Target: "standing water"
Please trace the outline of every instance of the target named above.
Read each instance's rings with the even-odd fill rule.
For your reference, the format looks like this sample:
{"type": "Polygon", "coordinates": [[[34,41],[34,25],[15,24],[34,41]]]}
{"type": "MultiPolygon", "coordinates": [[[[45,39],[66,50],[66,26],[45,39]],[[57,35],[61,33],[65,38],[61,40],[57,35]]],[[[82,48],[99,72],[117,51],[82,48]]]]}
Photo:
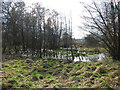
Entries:
{"type": "Polygon", "coordinates": [[[74,58],[74,61],[80,61],[84,62],[97,61],[104,61],[102,60],[106,57],[105,56],[102,52],[101,54],[90,55],[77,57],[74,58]]]}

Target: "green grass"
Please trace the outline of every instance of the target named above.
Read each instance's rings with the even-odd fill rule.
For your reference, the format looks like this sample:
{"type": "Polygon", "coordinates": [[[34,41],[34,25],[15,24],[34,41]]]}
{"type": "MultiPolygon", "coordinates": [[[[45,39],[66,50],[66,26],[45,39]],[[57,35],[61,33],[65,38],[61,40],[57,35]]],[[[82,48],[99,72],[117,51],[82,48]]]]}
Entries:
{"type": "Polygon", "coordinates": [[[114,88],[120,84],[117,80],[115,80],[116,77],[120,78],[118,72],[118,64],[120,64],[120,62],[104,63],[105,62],[79,62],[75,63],[75,62],[68,63],[64,63],[65,61],[58,62],[60,61],[58,60],[47,60],[45,61],[39,58],[35,60],[34,59],[32,63],[25,63],[25,61],[26,59],[11,60],[4,62],[3,61],[3,66],[2,71],[4,72],[3,75],[4,76],[5,76],[2,81],[3,87],[7,87],[20,88],[24,87],[29,88],[36,88],[34,87],[41,88],[46,87],[50,88],[57,87],[55,88],[64,87],[69,87],[76,88],[80,87],[83,88],[100,87],[105,87],[110,88],[108,87],[114,88]],[[102,68],[107,71],[109,71],[106,73],[102,73],[104,74],[98,73],[100,72],[92,73],[98,68],[100,67],[103,66],[102,68]],[[87,78],[86,73],[91,73],[90,77],[88,77],[87,78]],[[93,78],[90,82],[89,80],[92,76],[93,78]],[[68,86],[67,86],[68,84],[67,83],[71,84],[68,86]],[[86,85],[89,84],[90,84],[90,86],[86,85]],[[94,69],[92,68],[97,67],[94,69]],[[105,78],[108,77],[110,78],[105,78]],[[114,75],[114,79],[113,77],[114,75]],[[111,82],[113,83],[110,83],[111,82]]]}

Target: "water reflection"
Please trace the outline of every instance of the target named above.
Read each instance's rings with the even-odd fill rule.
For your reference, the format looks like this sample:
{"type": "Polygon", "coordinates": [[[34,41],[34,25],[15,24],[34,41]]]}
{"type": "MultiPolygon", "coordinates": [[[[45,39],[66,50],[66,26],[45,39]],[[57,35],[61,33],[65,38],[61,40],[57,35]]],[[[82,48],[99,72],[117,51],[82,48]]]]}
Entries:
{"type": "MultiPolygon", "coordinates": [[[[104,61],[102,60],[106,57],[105,56],[102,52],[101,54],[97,54],[93,55],[82,56],[74,57],[74,61],[76,62],[77,61],[87,62],[94,61],[92,62],[99,61],[104,61]]],[[[67,60],[72,60],[72,57],[70,57],[70,53],[68,56],[63,56],[65,55],[58,54],[58,55],[46,57],[47,58],[54,58],[66,60],[69,59],[67,60]]]]}
{"type": "Polygon", "coordinates": [[[102,60],[106,57],[105,56],[102,52],[101,54],[90,55],[86,56],[75,57],[74,60],[75,61],[90,62],[91,61],[95,62],[96,61],[104,61],[102,60]]]}
{"type": "MultiPolygon", "coordinates": [[[[76,62],[77,61],[87,62],[94,61],[92,62],[99,61],[104,61],[102,60],[106,57],[105,56],[102,52],[101,54],[87,55],[88,56],[79,55],[76,57],[74,57],[74,61],[76,62]]],[[[58,52],[56,54],[54,53],[44,54],[46,55],[42,58],[52,58],[66,60],[72,60],[71,54],[70,53],[67,55],[62,55],[62,51],[58,52]]],[[[32,55],[30,54],[24,54],[21,56],[25,56],[29,57],[32,55]]],[[[81,53],[86,54],[86,52],[83,52],[77,51],[77,53],[81,53]]],[[[37,55],[36,54],[36,56],[37,56],[37,55]]]]}

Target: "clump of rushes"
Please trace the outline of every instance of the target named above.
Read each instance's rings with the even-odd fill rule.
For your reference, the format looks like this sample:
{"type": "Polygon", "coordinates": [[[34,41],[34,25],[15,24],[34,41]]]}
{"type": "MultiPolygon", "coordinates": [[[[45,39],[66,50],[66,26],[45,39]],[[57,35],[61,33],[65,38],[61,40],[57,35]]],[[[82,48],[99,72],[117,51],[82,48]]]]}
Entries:
{"type": "Polygon", "coordinates": [[[52,78],[52,75],[50,74],[46,74],[47,79],[48,78],[52,78]]]}
{"type": "Polygon", "coordinates": [[[39,78],[42,79],[45,77],[41,74],[39,74],[39,78]]]}
{"type": "Polygon", "coordinates": [[[36,80],[35,81],[39,79],[43,79],[45,77],[41,74],[38,73],[40,72],[35,71],[32,75],[32,80],[36,80]]]}
{"type": "Polygon", "coordinates": [[[76,83],[72,85],[72,88],[77,88],[79,85],[76,83]]]}
{"type": "Polygon", "coordinates": [[[74,78],[73,76],[71,80],[74,81],[79,79],[79,78],[75,76],[74,78]]]}
{"type": "Polygon", "coordinates": [[[14,78],[9,78],[7,79],[9,84],[12,84],[13,87],[17,87],[18,83],[18,80],[14,78]]]}
{"type": "Polygon", "coordinates": [[[33,83],[32,81],[26,81],[22,83],[21,82],[21,87],[26,87],[26,86],[30,87],[34,84],[33,83]]]}
{"type": "MultiPolygon", "coordinates": [[[[3,72],[1,76],[3,77],[2,79],[2,83],[3,87],[12,88],[10,87],[17,88],[42,88],[46,87],[50,88],[53,87],[57,88],[61,87],[68,88],[68,87],[75,88],[90,88],[88,87],[97,88],[107,88],[111,87],[112,88],[116,88],[119,86],[120,86],[119,80],[120,80],[119,72],[119,68],[118,64],[120,64],[120,62],[111,62],[113,63],[107,62],[74,62],[73,60],[73,62],[65,60],[53,60],[51,57],[51,60],[46,59],[42,59],[32,60],[33,63],[30,62],[31,60],[26,61],[31,63],[25,63],[26,59],[18,60],[17,59],[14,63],[14,60],[6,61],[8,62],[3,62],[3,67],[1,68],[1,72],[3,72]]],[[[87,55],[87,53],[83,53],[84,55],[87,55]]],[[[82,53],[83,52],[81,52],[78,54],[82,53]]]]}

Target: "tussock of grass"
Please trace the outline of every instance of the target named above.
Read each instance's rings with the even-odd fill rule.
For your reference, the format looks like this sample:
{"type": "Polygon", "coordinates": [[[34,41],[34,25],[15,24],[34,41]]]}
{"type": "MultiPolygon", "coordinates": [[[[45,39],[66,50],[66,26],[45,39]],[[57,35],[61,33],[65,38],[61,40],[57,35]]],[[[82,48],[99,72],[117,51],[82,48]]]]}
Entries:
{"type": "Polygon", "coordinates": [[[120,62],[107,63],[101,62],[78,62],[76,63],[71,61],[53,60],[42,60],[40,59],[34,60],[27,58],[28,59],[14,60],[10,60],[2,64],[3,68],[2,66],[3,75],[2,82],[4,88],[12,88],[10,87],[19,88],[44,88],[42,87],[49,88],[54,88],[52,87],[58,88],[62,87],[83,88],[96,88],[100,87],[107,88],[118,88],[120,85],[120,78],[118,64],[120,64],[120,62]]]}

